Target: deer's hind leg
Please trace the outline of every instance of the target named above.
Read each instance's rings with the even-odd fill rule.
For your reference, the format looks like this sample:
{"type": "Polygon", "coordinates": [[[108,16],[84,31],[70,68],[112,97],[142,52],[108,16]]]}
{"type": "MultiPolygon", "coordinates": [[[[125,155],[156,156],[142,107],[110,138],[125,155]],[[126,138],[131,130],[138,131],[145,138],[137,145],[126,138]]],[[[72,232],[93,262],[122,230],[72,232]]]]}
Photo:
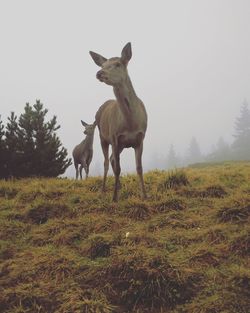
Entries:
{"type": "MultiPolygon", "coordinates": [[[[114,174],[115,174],[116,170],[115,169],[115,160],[113,156],[113,152],[110,157],[110,163],[111,163],[114,174]]],[[[121,189],[121,185],[120,178],[118,180],[118,185],[117,183],[118,189],[121,189]]],[[[121,148],[118,150],[119,156],[120,154],[123,150],[123,148],[121,148]]],[[[120,155],[119,157],[119,167],[120,165],[120,155]]]]}
{"type": "Polygon", "coordinates": [[[93,150],[89,151],[89,153],[86,159],[86,168],[85,166],[86,179],[88,178],[89,172],[89,167],[92,160],[93,155],[93,151],[91,151],[93,150]]]}
{"type": "Polygon", "coordinates": [[[83,165],[81,163],[79,171],[80,175],[80,179],[82,179],[82,173],[83,165]]]}
{"type": "Polygon", "coordinates": [[[88,176],[88,166],[85,158],[83,157],[81,160],[80,171],[79,169],[80,175],[81,180],[82,178],[82,171],[84,168],[84,170],[86,174],[85,178],[89,177],[88,176]]]}

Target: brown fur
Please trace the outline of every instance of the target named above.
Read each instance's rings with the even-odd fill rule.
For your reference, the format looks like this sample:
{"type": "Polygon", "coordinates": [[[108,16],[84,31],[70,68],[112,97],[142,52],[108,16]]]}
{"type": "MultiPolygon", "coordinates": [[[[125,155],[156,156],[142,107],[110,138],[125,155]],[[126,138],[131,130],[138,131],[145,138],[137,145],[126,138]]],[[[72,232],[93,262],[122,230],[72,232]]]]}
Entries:
{"type": "Polygon", "coordinates": [[[77,180],[80,172],[80,177],[82,180],[82,169],[84,168],[86,176],[86,180],[88,178],[89,170],[89,166],[92,160],[93,154],[93,146],[94,132],[96,124],[96,123],[90,125],[82,121],[81,122],[82,124],[85,128],[84,133],[86,136],[84,140],[74,148],[72,153],[74,161],[74,165],[76,170],[76,178],[77,180]],[[80,169],[78,169],[79,164],[80,165],[80,169]]]}
{"type": "Polygon", "coordinates": [[[118,200],[118,189],[120,185],[119,177],[120,173],[120,154],[124,148],[132,147],[135,151],[136,167],[140,180],[142,193],[142,197],[145,198],[146,194],[144,185],[142,164],[141,160],[143,148],[143,142],[147,127],[147,114],[143,103],[136,95],[127,71],[127,65],[132,55],[131,46],[129,42],[123,49],[120,58],[115,58],[107,59],[98,54],[91,52],[90,53],[95,63],[103,68],[97,73],[97,77],[100,81],[112,86],[117,100],[108,100],[100,107],[96,114],[96,122],[99,129],[101,144],[105,159],[104,164],[104,172],[103,189],[105,192],[106,180],[109,164],[109,145],[112,145],[112,154],[110,158],[111,163],[115,176],[115,185],[113,198],[114,202],[118,200]]]}

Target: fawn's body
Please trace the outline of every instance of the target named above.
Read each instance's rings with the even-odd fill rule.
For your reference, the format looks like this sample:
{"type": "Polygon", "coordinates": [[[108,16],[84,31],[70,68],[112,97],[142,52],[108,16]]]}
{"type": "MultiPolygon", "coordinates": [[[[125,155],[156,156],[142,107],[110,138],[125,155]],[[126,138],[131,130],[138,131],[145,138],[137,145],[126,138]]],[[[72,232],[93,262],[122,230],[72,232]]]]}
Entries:
{"type": "Polygon", "coordinates": [[[84,140],[74,148],[72,155],[73,155],[74,164],[76,171],[76,178],[77,180],[80,172],[80,177],[82,180],[82,169],[84,168],[86,174],[86,178],[88,178],[89,170],[89,166],[92,160],[93,154],[93,141],[94,137],[95,123],[91,125],[88,124],[82,121],[81,122],[82,124],[85,128],[84,134],[86,134],[86,136],[84,140]],[[80,164],[80,169],[78,169],[78,168],[80,164]]]}

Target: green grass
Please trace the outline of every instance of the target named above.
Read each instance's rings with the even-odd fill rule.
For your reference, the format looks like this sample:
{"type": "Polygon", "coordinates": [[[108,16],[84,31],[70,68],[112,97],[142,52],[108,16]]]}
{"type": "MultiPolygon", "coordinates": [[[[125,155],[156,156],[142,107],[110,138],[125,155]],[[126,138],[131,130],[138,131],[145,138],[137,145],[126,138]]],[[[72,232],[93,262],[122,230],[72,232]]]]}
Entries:
{"type": "Polygon", "coordinates": [[[145,184],[149,196],[147,201],[141,201],[137,177],[133,175],[128,175],[121,178],[122,187],[118,204],[112,202],[113,177],[108,177],[106,194],[101,193],[102,179],[98,177],[90,178],[86,181],[77,181],[65,179],[32,179],[5,181],[0,181],[0,311],[4,313],[112,313],[126,313],[130,312],[143,313],[250,313],[250,271],[249,267],[250,247],[250,163],[246,162],[233,163],[228,162],[214,165],[208,164],[191,167],[171,172],[153,171],[145,174],[145,184]]]}

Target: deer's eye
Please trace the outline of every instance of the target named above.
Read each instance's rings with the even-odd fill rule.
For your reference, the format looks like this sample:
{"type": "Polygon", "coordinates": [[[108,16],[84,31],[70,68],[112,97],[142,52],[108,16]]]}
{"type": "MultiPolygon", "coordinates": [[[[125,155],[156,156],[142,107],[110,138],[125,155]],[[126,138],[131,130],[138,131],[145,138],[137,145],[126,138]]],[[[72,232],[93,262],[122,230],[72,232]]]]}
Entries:
{"type": "Polygon", "coordinates": [[[115,67],[117,67],[117,68],[121,66],[121,64],[119,63],[115,63],[115,67]]]}

